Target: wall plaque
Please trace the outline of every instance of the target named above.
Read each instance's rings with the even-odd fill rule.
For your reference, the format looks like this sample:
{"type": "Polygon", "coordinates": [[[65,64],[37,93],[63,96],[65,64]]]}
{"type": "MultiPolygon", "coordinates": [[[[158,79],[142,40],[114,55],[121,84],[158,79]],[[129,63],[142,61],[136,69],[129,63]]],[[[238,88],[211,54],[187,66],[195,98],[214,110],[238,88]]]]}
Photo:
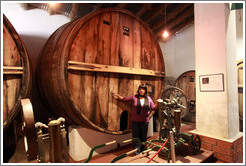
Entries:
{"type": "Polygon", "coordinates": [[[220,91],[224,91],[224,76],[221,72],[220,74],[201,75],[199,76],[199,80],[200,90],[201,92],[205,92],[220,91]]]}

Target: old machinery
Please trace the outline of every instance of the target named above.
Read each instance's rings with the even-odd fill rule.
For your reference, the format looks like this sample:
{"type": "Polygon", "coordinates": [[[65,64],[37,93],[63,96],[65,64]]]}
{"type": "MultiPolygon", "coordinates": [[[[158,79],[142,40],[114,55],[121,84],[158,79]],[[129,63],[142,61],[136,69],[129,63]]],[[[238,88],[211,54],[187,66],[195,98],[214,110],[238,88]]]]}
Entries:
{"type": "MultiPolygon", "coordinates": [[[[163,99],[165,103],[166,102],[172,102],[173,105],[172,106],[173,108],[178,107],[181,111],[180,117],[183,118],[188,114],[189,108],[189,103],[188,98],[184,91],[183,90],[179,88],[174,86],[169,86],[162,94],[161,99],[163,99]]],[[[172,103],[166,103],[169,105],[172,103]]]]}
{"type": "Polygon", "coordinates": [[[38,122],[34,124],[34,119],[32,105],[29,99],[23,99],[21,100],[22,110],[22,115],[23,121],[22,126],[22,130],[24,137],[24,141],[27,159],[32,160],[36,159],[41,163],[47,162],[56,163],[61,163],[68,162],[68,150],[66,134],[65,125],[65,119],[61,117],[56,120],[51,120],[47,125],[40,122],[38,122]],[[49,154],[49,158],[47,161],[46,158],[44,140],[49,139],[50,145],[49,154]],[[43,129],[48,129],[48,133],[43,133],[43,129]]]}
{"type": "MultiPolygon", "coordinates": [[[[186,94],[185,95],[184,91],[176,87],[170,87],[164,91],[162,95],[162,99],[158,99],[158,115],[160,124],[159,137],[158,139],[155,139],[144,142],[141,143],[144,145],[146,150],[141,153],[143,154],[147,154],[151,151],[158,151],[157,154],[164,156],[169,163],[171,158],[175,161],[175,153],[173,149],[178,147],[187,143],[190,150],[195,154],[199,153],[201,146],[201,140],[199,136],[180,132],[181,124],[181,119],[187,115],[189,105],[186,94]]],[[[112,160],[112,162],[116,162],[118,160],[122,159],[122,156],[126,156],[132,153],[131,151],[117,157],[112,160]]]]}

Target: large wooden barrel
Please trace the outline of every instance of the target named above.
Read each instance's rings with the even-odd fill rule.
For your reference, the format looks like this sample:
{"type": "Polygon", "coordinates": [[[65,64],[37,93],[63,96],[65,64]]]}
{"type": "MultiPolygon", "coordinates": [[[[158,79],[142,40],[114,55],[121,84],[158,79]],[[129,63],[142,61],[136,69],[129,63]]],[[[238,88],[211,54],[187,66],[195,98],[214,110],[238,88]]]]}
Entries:
{"type": "Polygon", "coordinates": [[[10,22],[4,14],[3,16],[3,97],[3,125],[5,130],[16,117],[20,109],[20,99],[26,98],[29,94],[31,89],[32,75],[32,70],[29,57],[23,42],[10,22]]]}
{"type": "Polygon", "coordinates": [[[239,116],[242,121],[243,117],[243,60],[239,60],[237,63],[237,67],[238,83],[238,97],[239,99],[238,98],[239,102],[239,116]]]}
{"type": "Polygon", "coordinates": [[[114,99],[110,92],[114,91],[123,96],[129,96],[135,94],[140,83],[146,83],[148,86],[148,91],[153,100],[157,100],[161,93],[162,84],[164,80],[164,62],[161,50],[157,41],[151,30],[132,14],[123,10],[108,8],[90,14],[86,16],[67,23],[54,32],[47,42],[40,57],[37,70],[38,80],[37,82],[40,95],[43,100],[55,115],[64,117],[70,123],[81,125],[103,132],[111,134],[121,134],[131,132],[131,127],[130,118],[131,108],[130,104],[114,99]]]}

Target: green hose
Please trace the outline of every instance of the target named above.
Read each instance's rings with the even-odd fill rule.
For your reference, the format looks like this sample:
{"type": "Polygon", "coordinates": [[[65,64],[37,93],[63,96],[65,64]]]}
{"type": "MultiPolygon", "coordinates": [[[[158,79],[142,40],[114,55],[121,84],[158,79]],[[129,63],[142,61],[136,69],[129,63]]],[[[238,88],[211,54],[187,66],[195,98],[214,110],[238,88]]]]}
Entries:
{"type": "Polygon", "coordinates": [[[87,160],[83,161],[83,163],[88,163],[90,161],[95,150],[106,146],[109,145],[116,143],[116,141],[111,141],[113,142],[110,142],[99,145],[96,146],[91,149],[89,156],[87,160]]]}

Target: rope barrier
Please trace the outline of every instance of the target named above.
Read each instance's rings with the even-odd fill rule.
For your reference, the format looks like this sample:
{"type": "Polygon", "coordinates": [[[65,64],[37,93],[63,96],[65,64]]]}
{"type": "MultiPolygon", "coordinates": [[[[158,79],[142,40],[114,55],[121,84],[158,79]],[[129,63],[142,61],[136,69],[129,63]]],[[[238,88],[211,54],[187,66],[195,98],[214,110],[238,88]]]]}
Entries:
{"type": "Polygon", "coordinates": [[[161,151],[168,141],[168,139],[167,139],[162,146],[154,156],[149,160],[146,162],[148,163],[153,160],[156,155],[161,151]]]}

